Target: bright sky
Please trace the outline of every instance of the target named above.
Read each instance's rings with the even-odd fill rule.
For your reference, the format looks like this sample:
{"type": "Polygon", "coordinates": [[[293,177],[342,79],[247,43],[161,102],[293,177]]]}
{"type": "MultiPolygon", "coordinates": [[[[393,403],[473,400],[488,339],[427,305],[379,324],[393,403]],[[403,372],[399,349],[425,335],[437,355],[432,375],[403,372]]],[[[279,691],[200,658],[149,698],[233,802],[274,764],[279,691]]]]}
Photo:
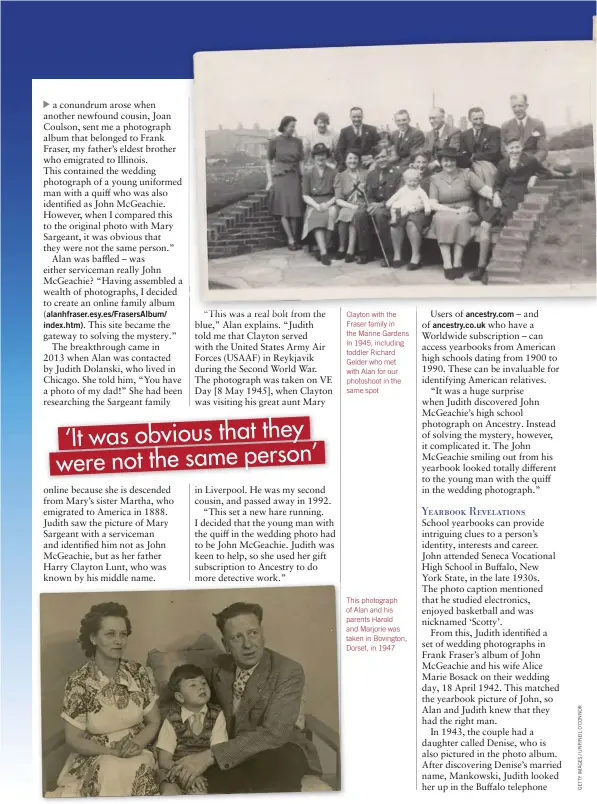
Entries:
{"type": "Polygon", "coordinates": [[[369,47],[206,53],[196,55],[195,75],[204,98],[204,127],[211,130],[221,124],[226,128],[235,128],[239,122],[249,129],[256,121],[264,128],[277,128],[282,115],[290,114],[298,118],[298,132],[303,135],[313,128],[312,120],[316,112],[325,111],[330,115],[332,127],[337,130],[349,123],[349,107],[362,104],[366,121],[375,125],[392,124],[393,112],[403,107],[409,110],[413,121],[428,129],[428,114],[434,91],[437,105],[442,106],[458,120],[473,105],[483,106],[488,123],[499,125],[510,117],[509,94],[526,93],[529,98],[529,114],[540,118],[549,126],[567,125],[567,106],[571,108],[572,121],[592,122],[594,110],[595,47],[591,42],[528,43],[457,44],[369,47]]]}

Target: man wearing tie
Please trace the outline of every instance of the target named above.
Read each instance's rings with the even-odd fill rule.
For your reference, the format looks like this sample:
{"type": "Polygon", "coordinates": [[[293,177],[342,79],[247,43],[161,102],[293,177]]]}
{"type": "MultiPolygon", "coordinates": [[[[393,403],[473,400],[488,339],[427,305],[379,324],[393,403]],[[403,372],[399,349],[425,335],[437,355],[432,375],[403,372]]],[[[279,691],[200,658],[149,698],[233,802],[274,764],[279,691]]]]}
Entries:
{"type": "Polygon", "coordinates": [[[505,158],[507,154],[505,145],[513,138],[520,139],[523,146],[523,152],[533,157],[541,164],[546,163],[548,150],[546,130],[542,121],[531,117],[527,114],[528,106],[527,94],[516,94],[510,96],[510,102],[514,118],[504,123],[501,128],[502,153],[505,158]]]}
{"type": "Polygon", "coordinates": [[[336,162],[340,171],[345,170],[345,158],[349,149],[357,149],[361,155],[361,164],[368,168],[373,161],[372,150],[378,144],[380,137],[376,127],[363,123],[364,114],[362,108],[354,107],[350,109],[351,125],[341,129],[336,148],[336,162]]]}
{"type": "Polygon", "coordinates": [[[200,753],[189,754],[176,763],[178,777],[187,784],[216,764],[224,778],[228,777],[227,792],[300,792],[303,775],[322,775],[316,748],[301,728],[301,708],[304,685],[304,671],[297,662],[266,648],[262,625],[263,611],[260,605],[237,602],[214,616],[227,654],[217,658],[211,677],[212,688],[225,716],[229,740],[200,753]]]}
{"type": "Polygon", "coordinates": [[[408,110],[402,109],[395,114],[394,118],[397,128],[391,135],[391,142],[394,147],[395,153],[395,163],[399,169],[403,169],[409,166],[413,159],[415,152],[422,148],[424,144],[424,134],[419,129],[415,128],[410,125],[410,116],[408,110]]]}
{"type": "Polygon", "coordinates": [[[445,110],[440,107],[433,107],[429,113],[429,121],[432,129],[424,134],[424,146],[427,151],[431,153],[431,161],[429,165],[430,169],[437,172],[442,168],[436,155],[446,147],[460,149],[460,130],[452,126],[445,122],[445,110]]]}

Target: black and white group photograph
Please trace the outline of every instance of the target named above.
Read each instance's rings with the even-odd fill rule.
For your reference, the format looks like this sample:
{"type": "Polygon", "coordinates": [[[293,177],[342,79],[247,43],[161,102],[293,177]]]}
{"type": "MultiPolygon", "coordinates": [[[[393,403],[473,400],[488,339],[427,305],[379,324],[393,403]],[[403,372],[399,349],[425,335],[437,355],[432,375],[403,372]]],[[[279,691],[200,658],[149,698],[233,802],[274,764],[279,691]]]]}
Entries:
{"type": "Polygon", "coordinates": [[[327,586],[174,591],[42,594],[40,600],[40,645],[43,771],[43,793],[46,798],[334,791],[340,789],[339,706],[335,588],[327,586]]]}
{"type": "Polygon", "coordinates": [[[439,296],[583,296],[595,293],[595,186],[593,135],[595,57],[592,42],[522,42],[195,53],[195,123],[199,185],[199,248],[202,296],[207,299],[303,299],[439,296]],[[238,91],[239,68],[243,77],[243,92],[238,91]]]}

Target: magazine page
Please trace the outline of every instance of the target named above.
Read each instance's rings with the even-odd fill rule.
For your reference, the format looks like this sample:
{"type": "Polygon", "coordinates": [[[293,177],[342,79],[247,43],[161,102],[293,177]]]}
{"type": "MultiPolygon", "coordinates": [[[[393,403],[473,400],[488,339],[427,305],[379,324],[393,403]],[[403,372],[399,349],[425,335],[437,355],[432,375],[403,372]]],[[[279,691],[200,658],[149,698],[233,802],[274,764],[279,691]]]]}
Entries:
{"type": "MultiPolygon", "coordinates": [[[[229,795],[259,803],[299,794],[333,794],[346,801],[463,797],[484,801],[498,791],[518,801],[552,801],[593,791],[594,663],[588,628],[592,608],[594,455],[595,227],[593,4],[581,4],[565,25],[547,8],[541,36],[522,12],[516,32],[483,44],[479,24],[464,43],[447,21],[464,3],[433,4],[432,32],[414,36],[421,4],[376,4],[377,25],[409,19],[409,36],[355,38],[333,4],[293,4],[301,18],[334,31],[332,38],[282,35],[282,3],[126,3],[69,4],[40,3],[37,30],[61,35],[27,66],[26,173],[32,245],[28,263],[3,260],[4,366],[30,376],[28,395],[4,390],[3,490],[2,760],[6,792],[26,802],[49,798],[229,795]],[[57,46],[94,30],[105,40],[87,53],[57,46]],[[254,34],[258,21],[278,12],[274,39],[254,34]],[[147,52],[148,41],[169,41],[161,54],[147,52]],[[19,509],[27,528],[10,520],[19,509]]],[[[10,69],[18,63],[14,38],[26,22],[25,7],[4,14],[10,69]]],[[[3,147],[10,185],[20,153],[14,135],[3,147]]],[[[16,231],[3,220],[3,239],[8,246],[16,231]]]]}

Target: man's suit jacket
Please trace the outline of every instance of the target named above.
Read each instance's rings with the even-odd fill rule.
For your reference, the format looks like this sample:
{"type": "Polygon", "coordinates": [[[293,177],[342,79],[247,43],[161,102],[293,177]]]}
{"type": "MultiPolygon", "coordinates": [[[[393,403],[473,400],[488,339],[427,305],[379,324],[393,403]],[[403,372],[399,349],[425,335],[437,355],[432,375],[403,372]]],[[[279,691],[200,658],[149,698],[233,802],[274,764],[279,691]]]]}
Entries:
{"type": "MultiPolygon", "coordinates": [[[[542,121],[527,116],[524,129],[523,148],[524,152],[535,157],[540,162],[545,161],[548,153],[547,137],[545,127],[542,121]]],[[[520,130],[518,120],[514,118],[503,124],[501,128],[502,150],[503,155],[506,155],[506,144],[510,138],[520,136],[520,130]]]]}
{"type": "Polygon", "coordinates": [[[460,129],[451,126],[446,123],[438,140],[436,142],[433,129],[425,133],[424,138],[424,143],[425,149],[431,153],[432,157],[432,162],[436,157],[436,152],[447,146],[458,149],[460,149],[460,137],[461,133],[460,129]]]}
{"type": "Polygon", "coordinates": [[[398,130],[391,133],[391,140],[396,152],[396,164],[401,168],[405,168],[412,162],[413,154],[418,150],[423,148],[425,140],[423,132],[413,127],[409,126],[401,138],[398,130]]]}
{"type": "Polygon", "coordinates": [[[474,131],[472,128],[460,133],[460,152],[461,154],[460,167],[469,168],[474,161],[487,161],[497,166],[502,159],[501,142],[501,133],[499,128],[495,126],[485,125],[481,128],[478,144],[475,147],[474,131]]]}
{"type": "Polygon", "coordinates": [[[294,743],[302,748],[310,769],[317,774],[322,773],[316,747],[296,725],[300,714],[305,679],[301,665],[289,658],[270,650],[266,649],[261,660],[249,679],[235,715],[233,708],[233,685],[236,667],[231,656],[224,654],[218,657],[210,678],[215,696],[225,715],[229,738],[227,742],[212,746],[213,755],[219,767],[224,770],[234,767],[264,751],[278,748],[288,743],[294,743]]]}
{"type": "Polygon", "coordinates": [[[336,149],[336,161],[340,169],[345,169],[345,159],[348,149],[356,147],[360,151],[361,155],[371,155],[373,148],[378,144],[380,137],[376,127],[364,123],[361,127],[361,134],[357,137],[352,125],[341,129],[336,149]]]}

